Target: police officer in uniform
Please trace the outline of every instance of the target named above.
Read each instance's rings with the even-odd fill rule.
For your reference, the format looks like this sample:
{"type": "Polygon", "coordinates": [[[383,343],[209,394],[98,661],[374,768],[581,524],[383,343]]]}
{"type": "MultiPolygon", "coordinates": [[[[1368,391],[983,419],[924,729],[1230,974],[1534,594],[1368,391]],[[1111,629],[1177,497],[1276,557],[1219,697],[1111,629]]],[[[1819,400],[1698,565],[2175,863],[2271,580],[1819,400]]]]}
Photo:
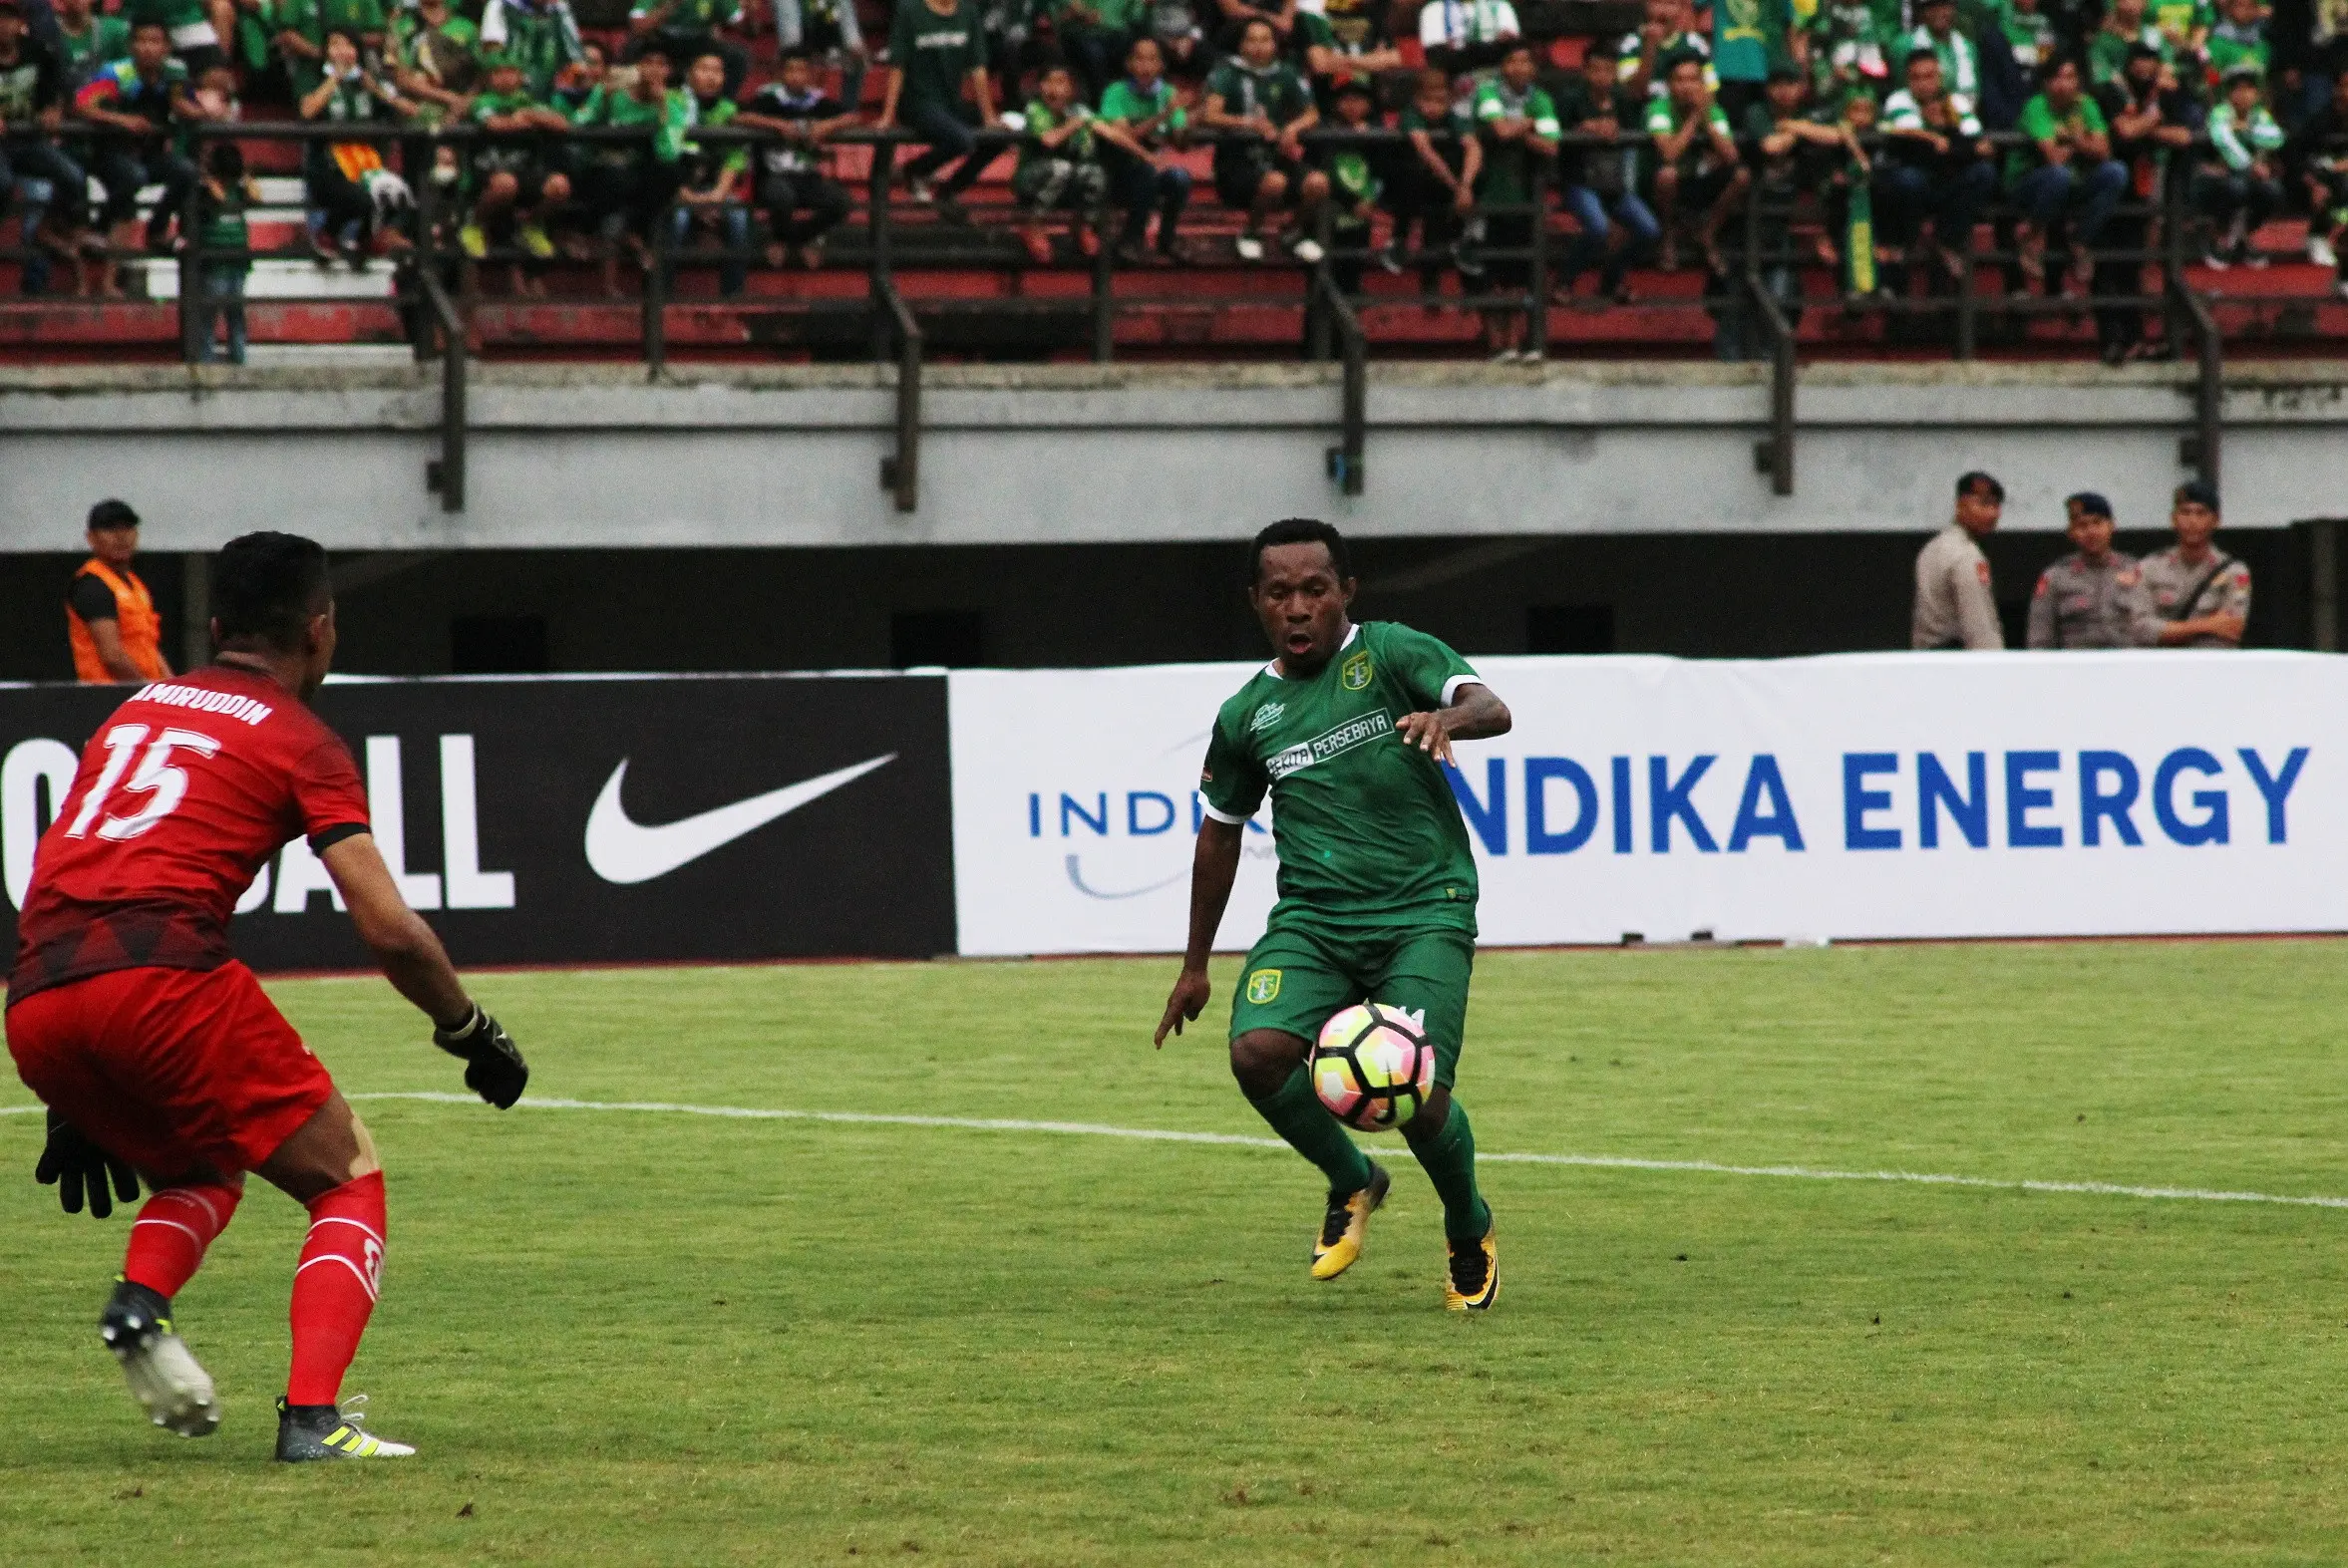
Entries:
{"type": "Polygon", "coordinates": [[[163,680],[173,673],[162,651],[162,624],[147,586],[130,566],[139,542],[140,517],[120,499],[106,499],[91,508],[86,535],[94,554],[75,575],[67,600],[68,629],[77,678],[85,684],[163,680]]]}
{"type": "Polygon", "coordinates": [[[1994,531],[2002,514],[2004,491],[1999,480],[1975,470],[1957,479],[1954,519],[1925,545],[1916,559],[1910,646],[1916,649],[1998,650],[2004,648],[1988,563],[1977,541],[1994,531]]]}
{"type": "Polygon", "coordinates": [[[2144,559],[2145,579],[2162,622],[2159,633],[2160,646],[2232,649],[2240,647],[2250,603],[2251,577],[2248,567],[2214,546],[2211,539],[2221,520],[2216,486],[2200,479],[2177,487],[2171,521],[2179,542],[2144,559]]]}
{"type": "Polygon", "coordinates": [[[2077,550],[2048,567],[2038,579],[2029,614],[2027,646],[2032,649],[2107,649],[2149,646],[2158,641],[2160,624],[2139,562],[2111,548],[2115,522],[2109,500],[2096,492],[2080,492],[2067,497],[2068,533],[2077,550]]]}

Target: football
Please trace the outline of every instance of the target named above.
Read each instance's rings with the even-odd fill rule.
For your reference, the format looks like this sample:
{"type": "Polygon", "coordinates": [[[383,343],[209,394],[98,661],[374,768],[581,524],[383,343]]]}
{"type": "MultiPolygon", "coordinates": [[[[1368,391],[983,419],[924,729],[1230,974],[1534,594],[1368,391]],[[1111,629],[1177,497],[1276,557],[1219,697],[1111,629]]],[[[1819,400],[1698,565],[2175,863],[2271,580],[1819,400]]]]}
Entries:
{"type": "Polygon", "coordinates": [[[1332,1016],[1322,1027],[1310,1062],[1316,1095],[1332,1113],[1349,1125],[1364,1131],[1394,1131],[1416,1114],[1432,1091],[1436,1054],[1425,1038],[1423,1010],[1411,1012],[1375,1002],[1352,1006],[1332,1016]]]}

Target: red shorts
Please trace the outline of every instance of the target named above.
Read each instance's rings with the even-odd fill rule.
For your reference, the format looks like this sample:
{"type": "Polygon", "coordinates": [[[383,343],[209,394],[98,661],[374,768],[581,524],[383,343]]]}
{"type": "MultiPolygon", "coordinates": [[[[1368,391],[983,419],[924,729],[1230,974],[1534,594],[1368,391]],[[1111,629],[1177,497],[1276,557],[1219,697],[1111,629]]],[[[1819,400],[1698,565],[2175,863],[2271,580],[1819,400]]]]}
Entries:
{"type": "Polygon", "coordinates": [[[333,1094],[332,1079],[265,995],[248,967],[233,961],[211,971],[136,968],[108,972],[24,998],[6,1011],[6,1040],[22,1080],[43,1101],[103,1147],[148,1173],[168,1179],[206,1168],[225,1175],[255,1169],[333,1094]]]}

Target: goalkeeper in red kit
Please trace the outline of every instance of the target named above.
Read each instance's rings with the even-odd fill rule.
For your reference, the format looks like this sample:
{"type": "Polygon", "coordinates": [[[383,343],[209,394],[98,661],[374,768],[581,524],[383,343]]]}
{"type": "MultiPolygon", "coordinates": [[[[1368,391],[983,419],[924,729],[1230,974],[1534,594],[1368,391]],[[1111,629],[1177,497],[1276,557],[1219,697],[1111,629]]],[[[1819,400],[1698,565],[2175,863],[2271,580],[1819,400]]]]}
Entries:
{"type": "Polygon", "coordinates": [[[325,552],[311,539],[261,531],[230,541],[212,565],[212,665],[139,689],[100,728],[37,850],[7,994],[6,1038],[21,1078],[48,1107],[48,1140],[35,1175],[59,1186],[64,1209],[106,1217],[145,1182],[152,1193],[133,1226],[120,1281],[98,1324],[152,1420],[186,1437],[210,1433],[220,1418],[212,1383],[174,1330],[171,1302],[233,1215],[251,1171],[305,1205],[311,1218],[291,1291],[292,1356],[275,1445],[280,1461],[410,1455],[338,1409],[340,1388],[380,1289],[386,1230],[384,1180],[371,1138],[327,1074],[228,947],[233,905],[282,845],[306,837],[392,986],[433,1020],[435,1044],[466,1061],[465,1084],[501,1109],[521,1097],[528,1071],[508,1037],[467,994],[434,931],[407,907],[370,834],[367,793],[346,747],[307,707],[332,663],[337,631],[325,552]]]}

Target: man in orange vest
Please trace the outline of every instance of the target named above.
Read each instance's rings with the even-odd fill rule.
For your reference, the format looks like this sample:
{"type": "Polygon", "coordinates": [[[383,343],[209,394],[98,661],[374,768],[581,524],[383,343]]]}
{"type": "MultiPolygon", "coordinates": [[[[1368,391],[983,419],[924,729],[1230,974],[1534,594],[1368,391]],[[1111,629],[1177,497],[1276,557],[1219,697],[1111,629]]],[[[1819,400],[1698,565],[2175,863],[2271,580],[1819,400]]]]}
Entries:
{"type": "Polygon", "coordinates": [[[161,651],[161,622],[148,587],[129,566],[139,542],[140,517],[120,499],[106,499],[91,508],[86,535],[94,554],[75,575],[67,602],[69,634],[78,679],[86,684],[160,680],[174,673],[161,651]]]}

